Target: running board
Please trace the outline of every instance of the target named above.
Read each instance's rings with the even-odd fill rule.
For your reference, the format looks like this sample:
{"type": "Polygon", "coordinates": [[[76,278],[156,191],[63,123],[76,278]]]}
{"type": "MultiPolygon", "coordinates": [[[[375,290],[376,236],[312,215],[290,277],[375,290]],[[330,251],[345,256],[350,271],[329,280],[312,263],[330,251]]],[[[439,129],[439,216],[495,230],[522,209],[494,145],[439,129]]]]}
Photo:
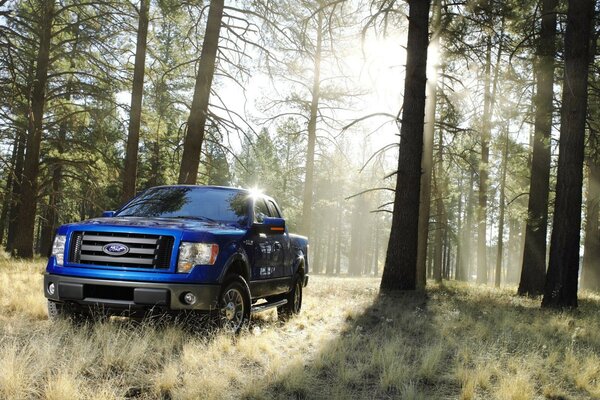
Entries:
{"type": "Polygon", "coordinates": [[[265,303],[255,306],[252,307],[251,310],[252,313],[261,312],[277,307],[279,307],[288,303],[287,299],[284,299],[279,301],[270,303],[265,303]]]}

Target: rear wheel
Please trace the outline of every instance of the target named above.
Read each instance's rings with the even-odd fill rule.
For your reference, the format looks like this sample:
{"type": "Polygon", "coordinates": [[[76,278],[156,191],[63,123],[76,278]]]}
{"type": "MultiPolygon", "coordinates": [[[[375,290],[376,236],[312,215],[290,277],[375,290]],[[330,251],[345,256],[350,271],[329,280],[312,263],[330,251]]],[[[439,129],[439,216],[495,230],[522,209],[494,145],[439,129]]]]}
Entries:
{"type": "Polygon", "coordinates": [[[250,318],[251,300],[249,288],[245,280],[240,276],[234,276],[227,278],[219,298],[219,308],[218,323],[220,328],[228,332],[238,334],[244,328],[248,326],[250,318]]]}
{"type": "Polygon", "coordinates": [[[291,291],[286,294],[287,303],[277,309],[283,314],[284,318],[288,318],[292,316],[300,313],[302,304],[302,292],[303,288],[302,283],[302,277],[300,274],[296,274],[293,282],[293,286],[291,291]]]}

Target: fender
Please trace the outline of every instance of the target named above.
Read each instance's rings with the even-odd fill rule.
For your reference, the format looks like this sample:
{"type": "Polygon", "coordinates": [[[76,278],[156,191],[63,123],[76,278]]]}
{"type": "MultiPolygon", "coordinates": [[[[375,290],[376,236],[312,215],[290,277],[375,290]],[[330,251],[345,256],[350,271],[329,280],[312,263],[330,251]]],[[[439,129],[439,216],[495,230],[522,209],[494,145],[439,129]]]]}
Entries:
{"type": "Polygon", "coordinates": [[[306,268],[305,262],[304,255],[302,251],[298,251],[296,255],[296,257],[293,263],[292,274],[293,275],[294,275],[298,272],[301,265],[304,267],[303,275],[307,273],[306,268]]]}
{"type": "Polygon", "coordinates": [[[251,276],[251,270],[249,261],[247,255],[243,249],[239,249],[233,254],[232,254],[223,267],[220,275],[217,282],[222,283],[229,272],[233,265],[238,263],[242,265],[243,271],[241,271],[245,279],[249,282],[251,276]]]}

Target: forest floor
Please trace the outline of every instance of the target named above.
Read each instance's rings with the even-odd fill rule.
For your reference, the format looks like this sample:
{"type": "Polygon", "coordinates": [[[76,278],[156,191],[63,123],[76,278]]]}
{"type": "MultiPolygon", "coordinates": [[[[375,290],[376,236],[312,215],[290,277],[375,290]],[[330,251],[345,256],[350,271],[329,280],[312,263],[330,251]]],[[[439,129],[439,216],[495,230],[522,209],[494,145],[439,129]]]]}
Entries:
{"type": "Polygon", "coordinates": [[[425,294],[378,297],[378,278],[341,278],[312,276],[305,294],[302,314],[285,323],[278,321],[274,311],[255,317],[248,331],[236,339],[222,333],[196,333],[175,324],[134,323],[117,318],[76,328],[66,321],[48,322],[42,289],[43,261],[28,263],[0,260],[0,399],[106,399],[125,398],[148,399],[517,399],[579,399],[600,398],[600,296],[582,294],[579,310],[567,312],[540,310],[539,301],[513,296],[514,289],[499,290],[457,283],[429,287],[425,294]]]}

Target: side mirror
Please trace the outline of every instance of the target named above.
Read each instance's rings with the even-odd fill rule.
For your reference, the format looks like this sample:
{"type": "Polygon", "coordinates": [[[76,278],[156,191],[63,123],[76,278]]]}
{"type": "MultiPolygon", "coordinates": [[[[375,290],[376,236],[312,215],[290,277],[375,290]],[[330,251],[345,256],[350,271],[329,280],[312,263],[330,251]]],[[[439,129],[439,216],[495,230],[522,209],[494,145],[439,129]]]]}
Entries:
{"type": "Polygon", "coordinates": [[[265,217],[262,224],[254,224],[261,232],[268,233],[285,233],[285,221],[283,218],[269,217],[265,217]]]}
{"type": "Polygon", "coordinates": [[[115,211],[103,211],[102,216],[103,217],[109,218],[114,217],[115,213],[115,211]]]}

